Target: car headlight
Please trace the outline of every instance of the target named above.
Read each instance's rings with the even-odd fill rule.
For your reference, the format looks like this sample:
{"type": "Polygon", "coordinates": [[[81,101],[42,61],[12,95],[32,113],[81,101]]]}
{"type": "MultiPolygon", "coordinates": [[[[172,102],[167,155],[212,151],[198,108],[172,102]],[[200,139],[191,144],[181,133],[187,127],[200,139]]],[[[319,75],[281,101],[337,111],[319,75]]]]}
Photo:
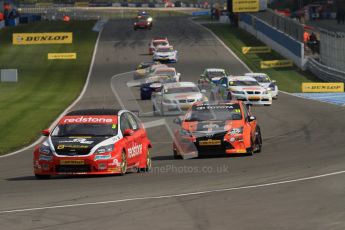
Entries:
{"type": "Polygon", "coordinates": [[[49,146],[44,143],[39,147],[39,153],[45,154],[48,155],[52,154],[52,152],[49,146]]]}
{"type": "Polygon", "coordinates": [[[243,127],[239,127],[241,128],[232,128],[228,133],[232,135],[241,134],[243,134],[243,127]]]}
{"type": "Polygon", "coordinates": [[[112,152],[114,149],[114,144],[110,144],[112,145],[103,146],[99,147],[95,152],[94,154],[103,154],[108,152],[112,152]]]}
{"type": "Polygon", "coordinates": [[[230,91],[234,94],[246,94],[242,91],[230,91]]]}

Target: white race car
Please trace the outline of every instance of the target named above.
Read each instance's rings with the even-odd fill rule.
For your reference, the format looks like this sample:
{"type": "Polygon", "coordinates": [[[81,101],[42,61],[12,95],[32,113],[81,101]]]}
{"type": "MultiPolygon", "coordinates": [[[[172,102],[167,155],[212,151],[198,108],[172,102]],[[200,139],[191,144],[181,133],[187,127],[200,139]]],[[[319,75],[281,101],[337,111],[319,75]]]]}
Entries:
{"type": "Polygon", "coordinates": [[[170,46],[169,42],[167,38],[154,38],[154,40],[153,38],[149,44],[149,54],[151,55],[155,52],[157,47],[159,46],[162,47],[168,47],[170,46]]]}
{"type": "Polygon", "coordinates": [[[168,66],[164,64],[155,64],[148,67],[149,68],[139,69],[134,72],[134,78],[135,80],[142,79],[150,75],[154,74],[155,71],[161,68],[167,68],[168,66]]]}
{"type": "Polygon", "coordinates": [[[191,82],[180,82],[176,83],[167,83],[163,85],[160,92],[156,92],[152,94],[153,109],[153,113],[162,115],[169,114],[173,114],[180,113],[187,110],[191,107],[193,103],[200,101],[207,101],[207,99],[204,95],[199,89],[195,83],[191,82]]]}
{"type": "Polygon", "coordinates": [[[166,47],[158,46],[156,49],[156,50],[153,55],[153,61],[168,62],[172,62],[176,63],[178,60],[177,53],[178,51],[173,49],[173,47],[172,46],[166,47]]]}
{"type": "Polygon", "coordinates": [[[277,99],[278,97],[278,87],[275,80],[271,80],[269,76],[267,74],[263,73],[246,73],[245,76],[247,76],[255,78],[261,86],[265,87],[271,94],[273,99],[277,99]]]}
{"type": "Polygon", "coordinates": [[[154,70],[155,71],[151,73],[146,77],[149,78],[159,76],[167,76],[171,78],[175,79],[176,82],[180,81],[180,78],[181,74],[177,72],[175,68],[171,67],[161,67],[163,68],[158,68],[154,70]]]}
{"type": "Polygon", "coordinates": [[[210,100],[216,100],[214,101],[225,100],[241,100],[248,104],[255,105],[263,105],[268,106],[272,104],[272,97],[268,90],[260,85],[254,78],[245,76],[234,76],[230,77],[225,77],[219,80],[217,84],[211,91],[210,100]]]}

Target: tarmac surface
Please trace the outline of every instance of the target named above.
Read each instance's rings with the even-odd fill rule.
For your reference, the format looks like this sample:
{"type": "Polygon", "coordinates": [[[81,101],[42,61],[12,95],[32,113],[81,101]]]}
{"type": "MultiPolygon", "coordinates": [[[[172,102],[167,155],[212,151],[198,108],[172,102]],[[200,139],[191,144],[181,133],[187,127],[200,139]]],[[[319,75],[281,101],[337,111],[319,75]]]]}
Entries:
{"type": "Polygon", "coordinates": [[[345,108],[296,97],[282,93],[271,107],[253,108],[261,127],[264,145],[262,153],[249,157],[244,156],[230,157],[215,156],[188,160],[174,160],[172,156],[172,148],[170,132],[174,127],[171,123],[172,117],[152,117],[149,112],[152,107],[150,101],[140,101],[136,89],[129,89],[126,83],[132,79],[132,71],[139,62],[151,59],[147,54],[148,44],[153,36],[166,36],[179,52],[179,62],[174,65],[181,74],[183,80],[196,81],[205,67],[223,67],[233,74],[240,74],[249,71],[206,30],[185,18],[165,18],[154,22],[153,31],[132,31],[132,21],[110,21],[106,24],[101,36],[90,81],[85,95],[75,108],[103,108],[124,106],[131,109],[136,107],[147,114],[141,118],[145,123],[163,119],[163,125],[152,127],[147,129],[153,144],[153,171],[146,174],[129,173],[125,176],[85,177],[60,177],[47,180],[35,180],[32,170],[32,149],[0,160],[0,217],[1,229],[136,229],[140,228],[153,229],[244,229],[281,230],[302,229],[304,230],[345,229],[345,174],[344,138],[345,124],[345,108]]]}

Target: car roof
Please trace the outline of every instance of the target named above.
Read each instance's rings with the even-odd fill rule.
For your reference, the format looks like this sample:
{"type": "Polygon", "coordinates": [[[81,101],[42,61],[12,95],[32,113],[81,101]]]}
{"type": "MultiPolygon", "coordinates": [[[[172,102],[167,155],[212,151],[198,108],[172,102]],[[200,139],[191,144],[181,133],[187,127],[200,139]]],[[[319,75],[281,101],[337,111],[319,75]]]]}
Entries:
{"type": "Polygon", "coordinates": [[[209,72],[226,72],[225,69],[217,68],[207,68],[206,71],[209,72]]]}
{"type": "Polygon", "coordinates": [[[230,76],[228,77],[227,77],[229,81],[256,81],[256,79],[252,77],[248,76],[230,76]]]}
{"type": "Polygon", "coordinates": [[[175,71],[177,70],[173,67],[160,67],[162,68],[157,68],[156,71],[175,71]]]}
{"type": "Polygon", "coordinates": [[[262,77],[267,77],[269,76],[265,73],[246,73],[245,76],[250,76],[259,77],[264,76],[262,77]]]}
{"type": "Polygon", "coordinates": [[[171,88],[186,87],[197,87],[195,83],[191,82],[174,82],[170,83],[166,83],[164,84],[164,88],[168,89],[171,88]]]}
{"type": "Polygon", "coordinates": [[[117,116],[120,110],[118,109],[86,109],[82,110],[76,110],[68,112],[65,116],[70,116],[87,115],[112,115],[117,116]]]}
{"type": "Polygon", "coordinates": [[[166,41],[167,43],[168,39],[166,38],[156,38],[152,39],[153,42],[162,41],[166,41]]]}

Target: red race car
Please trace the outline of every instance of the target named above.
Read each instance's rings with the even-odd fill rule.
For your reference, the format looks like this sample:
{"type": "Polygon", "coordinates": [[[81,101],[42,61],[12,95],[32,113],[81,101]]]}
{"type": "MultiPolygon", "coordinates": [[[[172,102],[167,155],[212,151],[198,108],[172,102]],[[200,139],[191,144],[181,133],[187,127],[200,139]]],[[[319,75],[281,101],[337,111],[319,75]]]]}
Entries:
{"type": "Polygon", "coordinates": [[[214,154],[218,153],[225,154],[252,154],[255,152],[260,152],[262,147],[262,141],[260,128],[257,124],[256,118],[250,112],[246,105],[240,101],[232,101],[230,102],[220,102],[215,104],[199,103],[194,104],[186,114],[183,119],[179,118],[175,119],[175,123],[180,125],[180,128],[175,132],[174,137],[173,148],[174,158],[179,158],[196,157],[202,154],[214,154]]]}
{"type": "Polygon", "coordinates": [[[102,109],[92,109],[88,110],[80,110],[71,112],[63,117],[52,131],[45,130],[41,133],[48,138],[34,150],[33,163],[34,173],[37,179],[47,179],[51,176],[56,175],[72,175],[85,174],[89,175],[110,174],[119,174],[124,175],[128,170],[147,171],[151,168],[151,160],[149,150],[152,146],[150,141],[142,124],[134,113],[126,110],[102,109]]]}
{"type": "Polygon", "coordinates": [[[150,17],[137,17],[135,22],[134,23],[134,30],[141,29],[147,29],[151,30],[152,26],[153,26],[152,22],[152,18],[150,17]]]}

